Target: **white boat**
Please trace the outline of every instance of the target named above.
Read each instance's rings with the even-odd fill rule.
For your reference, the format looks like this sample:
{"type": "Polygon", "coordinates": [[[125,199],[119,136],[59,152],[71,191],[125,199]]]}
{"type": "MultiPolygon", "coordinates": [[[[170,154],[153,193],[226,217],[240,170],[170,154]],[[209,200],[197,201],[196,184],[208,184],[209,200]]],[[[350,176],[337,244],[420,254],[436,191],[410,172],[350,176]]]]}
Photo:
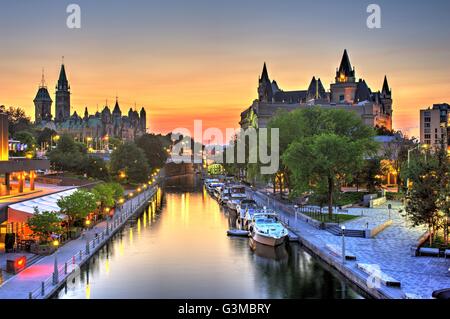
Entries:
{"type": "Polygon", "coordinates": [[[223,183],[217,182],[214,182],[207,184],[206,188],[209,193],[212,194],[213,194],[215,189],[218,187],[224,186],[223,185],[223,183]]]}
{"type": "Polygon", "coordinates": [[[284,243],[288,235],[288,230],[278,221],[278,217],[275,213],[267,211],[263,213],[258,213],[254,214],[249,229],[251,233],[253,240],[261,244],[275,247],[284,243]]]}
{"type": "Polygon", "coordinates": [[[236,185],[231,187],[229,200],[228,200],[227,204],[228,208],[234,211],[236,211],[238,206],[243,199],[244,201],[247,197],[245,187],[240,185],[236,185]]]}
{"type": "Polygon", "coordinates": [[[251,207],[247,207],[244,217],[242,221],[242,228],[247,230],[252,222],[252,220],[254,215],[259,213],[263,213],[267,211],[265,208],[259,208],[256,206],[249,206],[251,207]]]}
{"type": "Polygon", "coordinates": [[[236,209],[238,213],[238,219],[244,220],[246,215],[247,209],[256,209],[257,207],[257,202],[251,199],[244,199],[240,201],[239,205],[237,205],[236,209]]]}
{"type": "Polygon", "coordinates": [[[222,187],[222,191],[221,192],[218,200],[219,202],[219,204],[226,206],[228,201],[231,197],[231,186],[227,185],[226,185],[222,187]]]}

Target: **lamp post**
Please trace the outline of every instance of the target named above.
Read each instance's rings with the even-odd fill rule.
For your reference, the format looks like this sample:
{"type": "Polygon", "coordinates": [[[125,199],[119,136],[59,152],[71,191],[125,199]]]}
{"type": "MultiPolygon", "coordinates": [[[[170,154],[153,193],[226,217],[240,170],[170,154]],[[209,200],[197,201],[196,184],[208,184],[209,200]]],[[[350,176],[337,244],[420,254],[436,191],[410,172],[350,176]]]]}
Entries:
{"type": "Polygon", "coordinates": [[[341,225],[342,235],[342,262],[344,265],[346,261],[345,246],[345,231],[346,227],[343,225],[342,227],[341,225]]]}
{"type": "Polygon", "coordinates": [[[59,240],[55,238],[55,239],[52,244],[53,244],[54,247],[56,247],[54,262],[53,282],[53,286],[54,285],[58,284],[59,280],[58,262],[57,259],[58,252],[59,240]]]}
{"type": "Polygon", "coordinates": [[[295,223],[297,223],[298,218],[297,213],[298,215],[298,205],[294,205],[295,217],[295,223]]]}

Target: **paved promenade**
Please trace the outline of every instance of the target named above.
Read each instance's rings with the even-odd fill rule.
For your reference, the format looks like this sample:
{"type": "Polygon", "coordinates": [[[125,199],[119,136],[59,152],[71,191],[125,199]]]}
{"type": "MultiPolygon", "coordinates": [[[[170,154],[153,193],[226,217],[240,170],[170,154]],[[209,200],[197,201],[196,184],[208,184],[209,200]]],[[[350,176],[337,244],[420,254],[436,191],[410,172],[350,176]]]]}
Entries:
{"type": "MultiPolygon", "coordinates": [[[[358,238],[345,238],[346,249],[356,255],[357,261],[347,261],[344,268],[341,259],[332,255],[326,245],[331,243],[341,248],[342,240],[340,236],[336,236],[324,230],[319,230],[306,223],[299,220],[295,223],[295,217],[290,213],[279,211],[283,218],[288,219],[290,227],[302,240],[309,243],[324,256],[332,261],[336,268],[343,267],[342,272],[348,272],[350,277],[354,276],[358,279],[368,279],[366,275],[356,267],[356,263],[378,264],[382,272],[401,282],[401,289],[395,288],[388,288],[382,285],[379,290],[385,297],[396,298],[404,298],[408,296],[416,298],[432,298],[432,292],[439,289],[450,288],[450,278],[448,271],[450,264],[450,259],[430,257],[411,257],[411,247],[416,245],[419,237],[425,233],[425,228],[421,227],[413,228],[407,225],[405,218],[397,212],[402,206],[397,202],[390,202],[393,206],[391,217],[393,224],[372,239],[358,238]]],[[[350,221],[345,224],[348,229],[364,229],[368,222],[370,227],[379,225],[388,220],[387,204],[376,209],[360,208],[349,209],[349,213],[360,216],[363,210],[363,217],[350,221]]],[[[266,195],[259,193],[258,197],[263,205],[267,205],[266,195]]]]}
{"type": "MultiPolygon", "coordinates": [[[[107,228],[107,221],[102,221],[93,228],[86,232],[85,235],[75,240],[73,240],[60,247],[56,253],[52,255],[44,257],[36,263],[27,268],[18,274],[7,280],[0,286],[0,299],[25,299],[29,298],[29,293],[41,288],[41,283],[47,281],[52,275],[54,270],[55,254],[57,254],[57,259],[59,263],[59,268],[66,261],[70,259],[81,251],[85,252],[86,244],[95,238],[96,234],[100,234],[107,228]]],[[[149,196],[150,189],[143,193],[125,202],[121,210],[116,211],[115,216],[116,217],[123,212],[128,211],[134,211],[147,200],[144,196],[149,196]]],[[[91,256],[86,256],[87,260],[91,256]]]]}

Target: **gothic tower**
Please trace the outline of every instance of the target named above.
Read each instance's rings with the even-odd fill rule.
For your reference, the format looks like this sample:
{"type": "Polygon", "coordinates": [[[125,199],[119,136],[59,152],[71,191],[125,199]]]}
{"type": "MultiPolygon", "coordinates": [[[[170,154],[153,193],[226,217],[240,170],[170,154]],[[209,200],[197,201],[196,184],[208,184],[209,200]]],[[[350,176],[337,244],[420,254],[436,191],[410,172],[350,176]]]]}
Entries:
{"type": "Polygon", "coordinates": [[[64,121],[70,118],[70,86],[69,86],[65,70],[64,62],[61,67],[59,78],[56,88],[55,114],[55,121],[60,122],[64,121]]]}
{"type": "Polygon", "coordinates": [[[142,134],[145,134],[146,132],[147,127],[146,126],[146,112],[143,106],[142,109],[140,111],[140,129],[142,132],[142,134]]]}
{"type": "Polygon", "coordinates": [[[52,100],[50,96],[45,83],[44,72],[42,72],[42,77],[40,85],[38,91],[34,100],[33,100],[35,107],[35,123],[39,123],[43,121],[51,121],[52,116],[51,111],[52,100]]]}
{"type": "Polygon", "coordinates": [[[380,95],[380,99],[386,113],[390,115],[392,115],[392,102],[393,104],[392,96],[392,92],[390,88],[388,83],[387,76],[385,76],[381,93],[380,95]]]}
{"type": "Polygon", "coordinates": [[[331,102],[339,104],[351,104],[355,103],[355,96],[357,88],[356,78],[355,73],[355,69],[351,65],[347,50],[344,50],[343,56],[339,67],[336,71],[335,83],[331,84],[330,90],[331,92],[331,102]]]}
{"type": "Polygon", "coordinates": [[[273,96],[273,94],[272,85],[268,75],[267,66],[266,68],[266,63],[264,63],[261,77],[259,78],[258,95],[259,102],[272,102],[273,96]]]}

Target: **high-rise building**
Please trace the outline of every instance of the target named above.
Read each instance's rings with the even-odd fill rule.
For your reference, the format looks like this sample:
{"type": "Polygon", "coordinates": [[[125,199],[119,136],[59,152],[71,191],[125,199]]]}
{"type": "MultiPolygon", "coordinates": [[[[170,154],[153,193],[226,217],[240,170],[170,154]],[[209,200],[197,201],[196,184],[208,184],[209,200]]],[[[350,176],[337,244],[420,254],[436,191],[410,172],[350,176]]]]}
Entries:
{"type": "Polygon", "coordinates": [[[433,106],[426,109],[420,110],[420,142],[423,144],[428,145],[434,148],[439,147],[443,143],[447,148],[450,144],[450,108],[449,104],[444,103],[442,104],[434,104],[433,106]]]}

